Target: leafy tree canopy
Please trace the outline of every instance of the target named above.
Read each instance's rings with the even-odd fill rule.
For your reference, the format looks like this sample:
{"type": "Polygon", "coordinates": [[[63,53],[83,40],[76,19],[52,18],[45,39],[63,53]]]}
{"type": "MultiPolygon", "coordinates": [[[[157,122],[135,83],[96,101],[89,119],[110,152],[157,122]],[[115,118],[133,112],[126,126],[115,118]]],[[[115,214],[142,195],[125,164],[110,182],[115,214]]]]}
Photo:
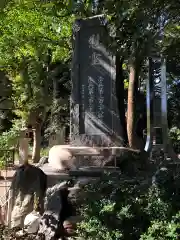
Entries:
{"type": "MultiPolygon", "coordinates": [[[[58,14],[53,14],[54,10],[54,5],[45,5],[41,6],[37,1],[10,1],[7,5],[1,12],[1,17],[0,30],[1,34],[0,39],[0,64],[3,70],[5,70],[11,78],[14,92],[13,99],[15,104],[15,108],[20,109],[15,112],[22,117],[28,118],[29,111],[40,109],[48,105],[51,101],[50,87],[52,84],[52,79],[50,79],[48,66],[52,63],[58,61],[66,62],[70,55],[71,49],[70,44],[71,30],[71,26],[74,19],[73,16],[59,17],[61,10],[55,12],[58,14]]],[[[62,9],[62,15],[64,12],[62,9]]]]}

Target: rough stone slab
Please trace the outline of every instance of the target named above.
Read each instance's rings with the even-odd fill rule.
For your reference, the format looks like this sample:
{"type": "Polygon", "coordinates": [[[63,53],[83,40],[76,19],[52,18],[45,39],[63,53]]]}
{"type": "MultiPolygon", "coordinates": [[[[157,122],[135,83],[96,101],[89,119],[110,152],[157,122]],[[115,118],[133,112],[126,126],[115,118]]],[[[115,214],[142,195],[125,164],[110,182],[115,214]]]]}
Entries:
{"type": "Polygon", "coordinates": [[[62,207],[61,200],[59,193],[55,193],[49,200],[47,205],[47,209],[44,213],[40,222],[40,224],[38,234],[39,235],[43,234],[45,236],[45,240],[54,240],[55,235],[58,228],[59,222],[59,215],[62,207]]]}
{"type": "Polygon", "coordinates": [[[73,48],[72,71],[72,81],[71,104],[70,103],[71,112],[70,116],[71,122],[70,126],[71,130],[70,140],[73,145],[81,145],[83,144],[88,146],[99,145],[99,146],[106,145],[116,145],[116,142],[121,142],[122,130],[121,123],[117,111],[116,87],[115,82],[116,77],[115,64],[115,58],[106,47],[104,40],[108,38],[107,32],[105,26],[107,21],[102,17],[97,16],[93,18],[76,20],[73,29],[73,48]]]}
{"type": "Polygon", "coordinates": [[[41,219],[38,234],[39,236],[43,234],[45,238],[45,240],[54,240],[55,238],[54,239],[57,230],[59,226],[59,218],[60,212],[62,209],[62,200],[60,194],[60,189],[64,188],[66,186],[66,182],[64,182],[47,189],[46,193],[45,202],[45,211],[41,219]]]}
{"type": "Polygon", "coordinates": [[[118,168],[112,167],[95,167],[91,166],[93,167],[84,167],[80,168],[77,170],[70,170],[69,173],[70,176],[79,177],[77,176],[90,177],[101,177],[105,172],[109,172],[111,173],[116,172],[121,173],[121,172],[118,168]]]}
{"type": "Polygon", "coordinates": [[[50,164],[45,164],[39,168],[47,175],[47,186],[50,187],[51,187],[57,184],[63,182],[61,181],[66,181],[72,179],[72,177],[68,175],[70,174],[68,173],[67,173],[53,169],[52,168],[52,167],[48,165],[50,164]]]}
{"type": "Polygon", "coordinates": [[[43,165],[40,167],[41,170],[49,176],[58,177],[60,176],[66,178],[68,175],[68,173],[64,171],[61,171],[57,169],[52,168],[52,166],[47,163],[43,165]]]}
{"type": "Polygon", "coordinates": [[[129,148],[123,147],[113,146],[115,147],[94,147],[82,146],[64,145],[56,145],[58,146],[62,149],[64,150],[65,149],[70,151],[73,156],[81,155],[85,155],[85,156],[89,155],[92,156],[99,155],[103,154],[103,150],[107,150],[111,152],[113,156],[114,155],[118,155],[122,153],[123,152],[132,152],[139,153],[140,151],[136,149],[129,148]]]}
{"type": "Polygon", "coordinates": [[[83,176],[86,177],[101,177],[103,173],[102,171],[94,171],[96,172],[86,171],[79,170],[77,171],[70,171],[70,176],[75,177],[83,176]]]}
{"type": "MultiPolygon", "coordinates": [[[[51,171],[51,169],[55,172],[59,172],[59,170],[63,171],[68,170],[74,170],[78,169],[83,166],[95,166],[102,167],[107,162],[112,162],[112,166],[116,166],[116,157],[118,157],[118,162],[126,153],[130,155],[130,156],[134,154],[138,155],[140,151],[133,149],[131,149],[123,147],[91,147],[81,146],[61,145],[57,145],[55,146],[54,146],[50,149],[49,156],[51,155],[51,163],[47,167],[45,163],[45,166],[42,168],[47,168],[46,172],[47,171],[51,171]]],[[[50,157],[49,160],[50,162],[50,157]]]]}
{"type": "Polygon", "coordinates": [[[40,212],[44,210],[44,203],[43,205],[44,195],[46,190],[47,184],[47,177],[40,169],[35,167],[35,166],[29,164],[27,165],[23,165],[17,169],[17,170],[13,178],[11,186],[12,194],[11,205],[12,209],[11,216],[11,227],[23,227],[24,221],[25,216],[32,212],[34,206],[35,200],[35,194],[39,199],[39,203],[38,205],[40,212]]]}
{"type": "Polygon", "coordinates": [[[39,162],[34,166],[39,167],[40,167],[47,163],[48,163],[48,156],[44,156],[46,157],[42,157],[39,162]]]}

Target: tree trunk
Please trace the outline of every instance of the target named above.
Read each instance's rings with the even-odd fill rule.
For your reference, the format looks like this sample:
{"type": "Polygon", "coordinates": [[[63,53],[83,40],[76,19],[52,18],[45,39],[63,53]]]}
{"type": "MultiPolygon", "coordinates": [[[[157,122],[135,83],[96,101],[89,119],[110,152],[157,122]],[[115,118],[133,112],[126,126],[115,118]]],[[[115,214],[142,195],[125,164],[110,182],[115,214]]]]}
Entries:
{"type": "Polygon", "coordinates": [[[125,110],[124,97],[125,99],[124,88],[124,80],[122,64],[123,64],[123,59],[120,59],[120,57],[118,54],[116,57],[116,93],[118,108],[120,121],[119,125],[120,123],[122,127],[122,134],[123,140],[125,147],[128,144],[127,129],[126,123],[125,110]]]}
{"type": "Polygon", "coordinates": [[[38,163],[40,159],[40,155],[41,143],[41,125],[37,123],[34,127],[33,132],[33,146],[32,159],[33,163],[38,163]]]}
{"type": "Polygon", "coordinates": [[[138,75],[139,73],[137,65],[135,63],[131,63],[130,67],[129,82],[128,93],[128,97],[127,116],[127,132],[129,145],[131,148],[135,148],[136,146],[135,125],[135,104],[137,92],[138,84],[138,75]]]}

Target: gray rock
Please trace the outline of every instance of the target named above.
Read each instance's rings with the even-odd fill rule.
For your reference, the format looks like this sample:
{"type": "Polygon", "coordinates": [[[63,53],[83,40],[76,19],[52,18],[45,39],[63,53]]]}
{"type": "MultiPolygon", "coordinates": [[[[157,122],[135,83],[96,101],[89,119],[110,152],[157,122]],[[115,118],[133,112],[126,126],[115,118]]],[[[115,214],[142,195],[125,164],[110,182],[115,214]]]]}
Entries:
{"type": "Polygon", "coordinates": [[[47,178],[45,174],[38,168],[34,166],[27,164],[28,165],[23,165],[18,168],[13,178],[11,187],[12,191],[12,198],[11,205],[12,203],[11,223],[11,227],[23,227],[25,217],[28,214],[34,209],[35,198],[35,194],[38,199],[39,199],[38,210],[42,213],[44,210],[44,197],[46,189],[47,182],[47,178]]]}
{"type": "Polygon", "coordinates": [[[161,185],[165,182],[166,182],[169,177],[169,172],[167,167],[161,167],[161,168],[157,170],[152,178],[152,184],[155,185],[161,185]]]}
{"type": "Polygon", "coordinates": [[[59,194],[59,191],[63,188],[67,187],[67,182],[65,181],[62,182],[57,184],[52,187],[48,188],[47,187],[45,198],[44,204],[45,206],[45,210],[49,209],[48,208],[48,203],[53,196],[57,193],[59,194]]]}
{"type": "Polygon", "coordinates": [[[64,200],[65,202],[69,192],[67,189],[67,185],[66,181],[56,185],[51,188],[48,188],[46,193],[45,202],[45,211],[41,219],[38,234],[38,236],[44,236],[45,240],[51,240],[55,239],[56,236],[60,226],[60,222],[62,221],[63,223],[64,219],[61,219],[63,211],[67,211],[68,210],[64,204],[64,200]],[[65,197],[64,195],[65,192],[65,197]]]}
{"type": "Polygon", "coordinates": [[[41,167],[45,164],[48,163],[48,156],[45,156],[41,158],[39,162],[39,163],[36,164],[36,167],[41,167]]]}
{"type": "Polygon", "coordinates": [[[50,188],[56,185],[56,184],[60,184],[61,182],[66,181],[72,178],[72,177],[69,176],[68,172],[62,171],[55,169],[52,168],[49,164],[50,163],[47,163],[40,167],[40,168],[47,176],[47,184],[48,188],[50,188]]]}
{"type": "Polygon", "coordinates": [[[81,177],[80,177],[75,180],[74,181],[74,186],[68,188],[69,192],[69,194],[68,196],[74,208],[76,209],[82,204],[84,204],[84,200],[86,199],[86,195],[87,193],[85,189],[85,185],[86,186],[91,183],[95,184],[95,183],[99,181],[99,178],[81,177]]]}
{"type": "Polygon", "coordinates": [[[54,145],[49,151],[49,157],[48,162],[51,167],[56,170],[62,170],[60,171],[66,170],[70,170],[68,169],[74,168],[73,161],[73,157],[71,153],[68,149],[63,148],[63,145],[54,145]]]}
{"type": "Polygon", "coordinates": [[[56,194],[55,192],[48,201],[47,208],[43,215],[41,220],[40,223],[38,234],[39,235],[43,234],[44,235],[46,240],[50,240],[55,238],[56,232],[58,228],[59,224],[59,216],[60,212],[62,209],[62,207],[60,195],[57,191],[56,194]]]}

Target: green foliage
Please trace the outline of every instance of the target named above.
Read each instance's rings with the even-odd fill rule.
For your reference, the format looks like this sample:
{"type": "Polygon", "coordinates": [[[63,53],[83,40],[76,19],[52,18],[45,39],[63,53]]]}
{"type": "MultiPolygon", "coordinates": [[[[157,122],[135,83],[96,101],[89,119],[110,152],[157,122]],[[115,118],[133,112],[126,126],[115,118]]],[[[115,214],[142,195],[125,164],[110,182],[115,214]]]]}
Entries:
{"type": "Polygon", "coordinates": [[[41,151],[40,156],[43,157],[47,157],[49,154],[49,148],[42,148],[41,151]]]}
{"type": "Polygon", "coordinates": [[[170,129],[170,137],[172,142],[173,148],[176,153],[180,153],[180,129],[176,127],[174,127],[170,129]]]}
{"type": "Polygon", "coordinates": [[[173,199],[173,194],[167,195],[165,191],[154,186],[150,186],[145,182],[132,181],[132,179],[126,180],[122,178],[120,179],[118,175],[113,177],[108,175],[99,181],[85,187],[85,198],[81,207],[80,208],[80,213],[84,220],[79,224],[77,232],[79,237],[89,240],[96,239],[113,240],[156,239],[176,239],[179,226],[179,221],[177,216],[173,217],[177,212],[177,208],[176,203],[177,199],[173,199]],[[174,220],[178,220],[178,222],[174,220]]]}
{"type": "Polygon", "coordinates": [[[19,120],[15,120],[13,123],[13,124],[12,128],[8,131],[4,132],[3,133],[0,137],[0,149],[7,150],[11,148],[15,148],[17,146],[18,142],[18,138],[20,135],[20,131],[24,126],[25,128],[25,123],[19,120]]]}
{"type": "Polygon", "coordinates": [[[20,131],[25,125],[26,124],[19,120],[15,121],[13,121],[13,125],[11,129],[8,131],[3,132],[1,136],[0,137],[0,169],[4,168],[6,167],[6,163],[10,161],[11,163],[13,158],[13,156],[15,153],[15,149],[17,148],[19,140],[20,132],[20,131]]]}
{"type": "Polygon", "coordinates": [[[180,227],[180,212],[178,212],[175,216],[174,215],[170,221],[160,221],[162,220],[157,221],[153,221],[148,229],[148,231],[144,234],[141,236],[140,240],[167,240],[165,239],[171,240],[175,240],[179,239],[179,237],[180,231],[179,233],[180,227]]]}
{"type": "Polygon", "coordinates": [[[169,95],[168,102],[168,108],[169,122],[171,126],[171,127],[175,127],[180,128],[180,114],[179,116],[180,108],[180,100],[179,102],[180,96],[180,85],[179,80],[175,78],[176,79],[172,78],[174,79],[170,79],[171,81],[169,85],[170,85],[168,90],[169,95]]]}
{"type": "Polygon", "coordinates": [[[2,131],[10,130],[8,129],[12,126],[12,122],[11,122],[14,117],[14,115],[11,109],[12,107],[12,103],[11,99],[12,93],[12,88],[11,83],[3,71],[0,71],[0,133],[4,132],[2,131]]]}
{"type": "Polygon", "coordinates": [[[54,9],[54,5],[48,5],[48,6],[40,4],[40,1],[11,1],[1,12],[1,18],[0,29],[1,33],[0,40],[0,64],[2,68],[8,75],[11,81],[13,91],[12,98],[16,110],[15,113],[21,118],[30,122],[40,119],[42,122],[53,101],[52,92],[53,87],[51,73],[49,70],[49,65],[57,61],[64,62],[70,58],[71,48],[70,41],[72,28],[73,16],[68,16],[61,18],[58,16],[65,13],[61,8],[54,9]]]}
{"type": "MultiPolygon", "coordinates": [[[[70,17],[62,19],[57,18],[56,16],[52,16],[52,12],[47,12],[45,8],[37,7],[39,6],[34,5],[34,7],[27,7],[20,3],[12,7],[12,6],[6,8],[2,15],[2,20],[0,25],[1,33],[0,43],[1,61],[1,65],[6,67],[6,65],[12,67],[13,60],[17,60],[13,63],[18,66],[24,58],[34,58],[38,60],[39,52],[43,58],[46,53],[48,48],[52,49],[56,56],[58,55],[58,60],[66,58],[67,54],[69,57],[69,52],[68,45],[67,41],[71,35],[71,30],[70,25],[72,21],[70,17]],[[61,54],[57,53],[61,50],[61,54]]],[[[55,61],[57,57],[53,56],[53,58],[55,61]]]]}
{"type": "MultiPolygon", "coordinates": [[[[10,80],[11,101],[16,115],[33,125],[32,122],[41,122],[48,121],[46,132],[50,134],[57,131],[64,122],[68,122],[66,117],[62,120],[59,115],[66,113],[68,108],[67,97],[70,91],[64,91],[63,84],[59,86],[60,92],[57,99],[54,95],[53,76],[54,72],[51,68],[52,64],[59,62],[59,69],[63,65],[67,65],[66,72],[70,73],[71,44],[72,23],[76,17],[87,17],[103,13],[108,17],[108,29],[111,34],[109,45],[116,55],[117,53],[124,58],[123,68],[126,73],[125,88],[128,88],[129,63],[132,63],[136,59],[138,64],[141,66],[149,54],[155,49],[164,53],[168,60],[168,71],[173,76],[179,76],[180,72],[178,65],[180,60],[180,32],[178,10],[179,5],[178,1],[161,1],[163,0],[141,1],[134,0],[126,1],[122,0],[86,1],[83,0],[79,1],[56,0],[52,1],[30,0],[15,0],[5,1],[3,0],[0,5],[0,14],[1,18],[0,27],[0,64],[3,70],[7,73],[10,80]],[[164,34],[161,42],[161,34],[160,27],[164,34]]],[[[177,108],[179,105],[179,86],[178,86],[172,91],[171,106],[171,114],[170,119],[173,119],[173,126],[179,127],[179,118],[177,108]]],[[[68,74],[66,81],[69,86],[65,89],[70,89],[70,78],[68,74]]],[[[63,82],[63,77],[60,73],[58,80],[63,82]]],[[[65,71],[62,67],[61,73],[65,71]]]]}
{"type": "Polygon", "coordinates": [[[141,1],[118,1],[114,0],[113,3],[109,1],[105,1],[98,7],[108,16],[110,25],[109,26],[112,37],[111,47],[116,51],[118,50],[121,54],[131,61],[134,61],[133,57],[137,57],[140,61],[145,58],[150,51],[157,40],[159,28],[159,22],[158,20],[160,15],[163,10],[163,6],[159,5],[159,1],[153,1],[149,2],[141,1]]]}

